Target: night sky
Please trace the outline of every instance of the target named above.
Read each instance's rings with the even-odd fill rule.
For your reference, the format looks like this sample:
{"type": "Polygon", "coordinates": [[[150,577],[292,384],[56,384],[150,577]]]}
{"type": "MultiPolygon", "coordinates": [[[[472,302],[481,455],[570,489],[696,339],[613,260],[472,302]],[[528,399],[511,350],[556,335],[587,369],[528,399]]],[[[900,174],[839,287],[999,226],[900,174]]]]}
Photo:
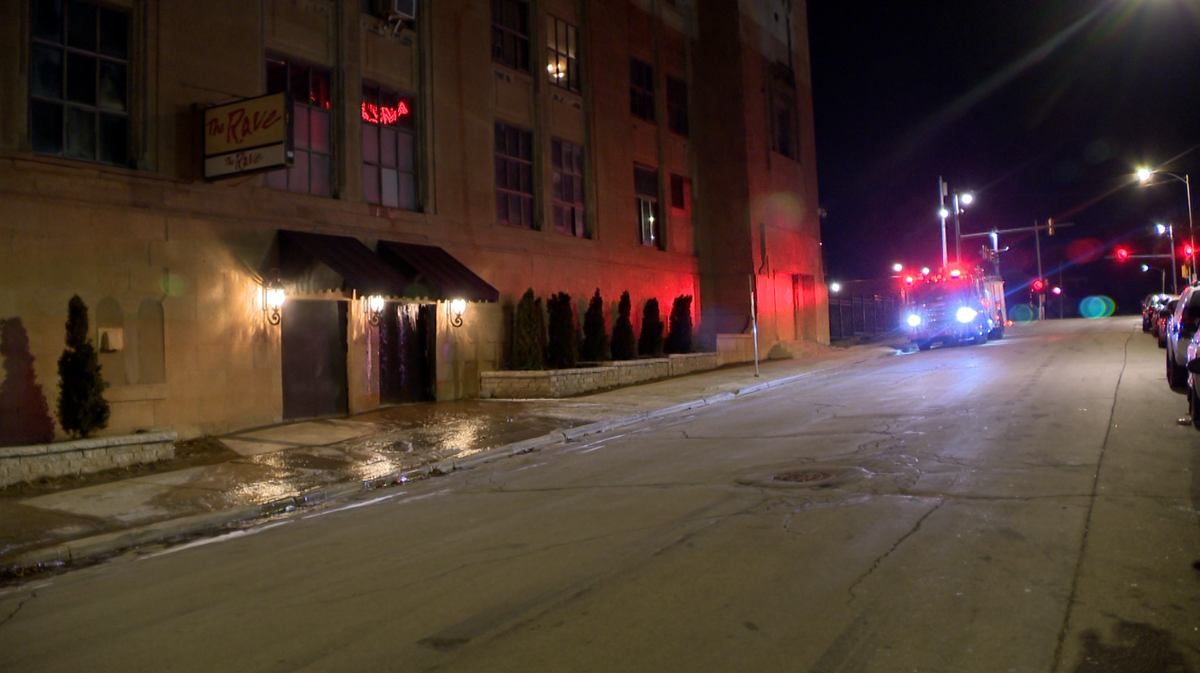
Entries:
{"type": "MultiPolygon", "coordinates": [[[[939,174],[955,191],[974,193],[976,200],[959,219],[962,233],[1025,227],[1050,218],[1075,225],[1041,237],[1044,277],[1066,289],[1067,315],[1083,296],[1102,294],[1115,298],[1120,312],[1136,311],[1139,299],[1161,285],[1159,272],[1141,273],[1140,264],[1170,268],[1170,259],[1134,259],[1122,265],[1108,258],[1119,241],[1136,254],[1166,254],[1170,246],[1150,233],[1154,222],[1174,222],[1178,249],[1188,234],[1186,186],[1175,179],[1144,188],[1131,176],[1137,167],[1149,165],[1200,179],[1200,4],[1194,0],[1033,0],[858,3],[841,0],[808,0],[821,208],[827,213],[822,223],[827,281],[889,276],[892,264],[941,266],[941,239],[937,214],[939,174]]],[[[1001,257],[1010,303],[1028,300],[1028,284],[1036,275],[1035,247],[1032,233],[1001,236],[1000,245],[1012,248],[1001,257]]],[[[978,260],[982,238],[962,241],[963,261],[978,260]]],[[[953,227],[950,223],[949,257],[954,258],[953,227]]]]}

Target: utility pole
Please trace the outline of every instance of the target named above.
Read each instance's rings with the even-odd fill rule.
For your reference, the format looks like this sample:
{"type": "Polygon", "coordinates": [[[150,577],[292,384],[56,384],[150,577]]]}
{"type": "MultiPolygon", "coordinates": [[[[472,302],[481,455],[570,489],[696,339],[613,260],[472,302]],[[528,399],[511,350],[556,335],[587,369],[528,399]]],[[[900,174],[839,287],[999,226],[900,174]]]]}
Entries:
{"type": "Polygon", "coordinates": [[[946,212],[945,205],[945,199],[948,189],[941,175],[938,179],[939,185],[939,215],[941,224],[942,264],[943,270],[948,265],[947,252],[946,212]]]}

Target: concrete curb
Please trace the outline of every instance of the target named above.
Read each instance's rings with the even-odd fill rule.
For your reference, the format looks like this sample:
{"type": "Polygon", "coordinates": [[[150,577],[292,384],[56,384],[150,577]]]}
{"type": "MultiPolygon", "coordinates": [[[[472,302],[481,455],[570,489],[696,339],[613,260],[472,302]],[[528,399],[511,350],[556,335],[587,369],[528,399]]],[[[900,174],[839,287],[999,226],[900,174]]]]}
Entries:
{"type": "Polygon", "coordinates": [[[441,461],[368,481],[335,483],[300,495],[281,499],[260,505],[250,505],[163,521],[124,530],[79,539],[19,554],[3,567],[13,572],[43,568],[62,567],[91,558],[115,553],[138,546],[227,526],[240,522],[285,514],[299,509],[311,507],[367,490],[381,488],[432,475],[473,468],[498,459],[541,450],[644,421],[659,419],[695,409],[718,404],[765,390],[786,385],[822,372],[863,362],[879,356],[871,356],[754,384],[667,407],[551,433],[546,435],[485,450],[461,460],[441,461]]]}

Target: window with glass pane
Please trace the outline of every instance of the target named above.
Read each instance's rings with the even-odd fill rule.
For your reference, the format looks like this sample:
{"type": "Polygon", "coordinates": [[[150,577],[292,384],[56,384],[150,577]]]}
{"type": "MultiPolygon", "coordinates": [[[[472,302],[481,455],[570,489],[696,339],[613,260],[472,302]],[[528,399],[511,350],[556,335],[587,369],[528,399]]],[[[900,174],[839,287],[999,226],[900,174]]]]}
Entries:
{"type": "Polygon", "coordinates": [[[502,223],[534,229],[533,209],[532,133],[497,121],[495,125],[495,175],[497,210],[497,220],[502,223]]]}
{"type": "Polygon", "coordinates": [[[129,14],[125,12],[78,1],[34,0],[31,13],[30,94],[30,135],[32,148],[37,153],[122,166],[129,165],[129,14]]]}
{"type": "Polygon", "coordinates": [[[566,141],[552,138],[553,198],[553,213],[555,228],[561,233],[583,238],[591,238],[590,233],[586,227],[584,200],[583,165],[583,147],[566,141]]]}
{"type": "Polygon", "coordinates": [[[654,78],[653,67],[637,59],[631,59],[631,111],[634,116],[650,122],[655,122],[654,78]]]}
{"type": "Polygon", "coordinates": [[[492,0],[492,42],[493,60],[520,71],[530,72],[530,50],[529,3],[522,0],[492,0]]]}
{"type": "Polygon", "coordinates": [[[552,16],[547,20],[548,72],[549,81],[553,84],[576,92],[580,92],[580,75],[578,59],[578,28],[552,16]]]}
{"type": "Polygon", "coordinates": [[[658,194],[657,173],[656,169],[635,164],[634,171],[635,201],[640,244],[659,248],[663,244],[661,233],[661,223],[657,213],[658,194]]]}
{"type": "Polygon", "coordinates": [[[267,57],[267,74],[268,94],[291,92],[294,101],[293,114],[294,166],[273,171],[266,174],[267,184],[278,189],[321,196],[330,196],[332,163],[330,77],[329,70],[284,57],[267,57]]]}
{"type": "Polygon", "coordinates": [[[770,92],[772,113],[771,117],[772,145],[773,151],[798,161],[800,157],[797,128],[798,126],[797,115],[795,79],[791,67],[777,63],[770,66],[771,86],[770,92]]]}
{"type": "Polygon", "coordinates": [[[688,90],[687,83],[683,80],[667,76],[667,100],[668,126],[671,131],[683,136],[689,136],[688,101],[688,90]]]}
{"type": "Polygon", "coordinates": [[[415,150],[415,107],[413,97],[379,86],[364,84],[361,110],[362,124],[364,196],[369,203],[411,210],[418,210],[415,150]]]}

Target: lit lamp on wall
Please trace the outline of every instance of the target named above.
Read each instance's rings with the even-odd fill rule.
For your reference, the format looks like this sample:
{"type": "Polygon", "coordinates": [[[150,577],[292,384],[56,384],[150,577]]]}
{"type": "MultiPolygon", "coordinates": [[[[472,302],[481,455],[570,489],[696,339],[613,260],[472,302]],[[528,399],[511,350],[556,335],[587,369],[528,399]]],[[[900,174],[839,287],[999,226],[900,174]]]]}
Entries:
{"type": "Polygon", "coordinates": [[[263,286],[264,296],[264,311],[267,315],[267,320],[270,325],[279,325],[281,321],[281,310],[286,298],[286,294],[282,286],[278,280],[270,280],[263,286]]]}
{"type": "Polygon", "coordinates": [[[367,298],[368,310],[369,310],[368,321],[371,326],[379,326],[381,318],[384,308],[385,302],[383,297],[378,295],[373,295],[367,298]]]}
{"type": "Polygon", "coordinates": [[[467,305],[465,299],[452,299],[447,305],[447,315],[449,316],[451,324],[455,327],[460,327],[464,324],[462,317],[465,311],[467,305]]]}

